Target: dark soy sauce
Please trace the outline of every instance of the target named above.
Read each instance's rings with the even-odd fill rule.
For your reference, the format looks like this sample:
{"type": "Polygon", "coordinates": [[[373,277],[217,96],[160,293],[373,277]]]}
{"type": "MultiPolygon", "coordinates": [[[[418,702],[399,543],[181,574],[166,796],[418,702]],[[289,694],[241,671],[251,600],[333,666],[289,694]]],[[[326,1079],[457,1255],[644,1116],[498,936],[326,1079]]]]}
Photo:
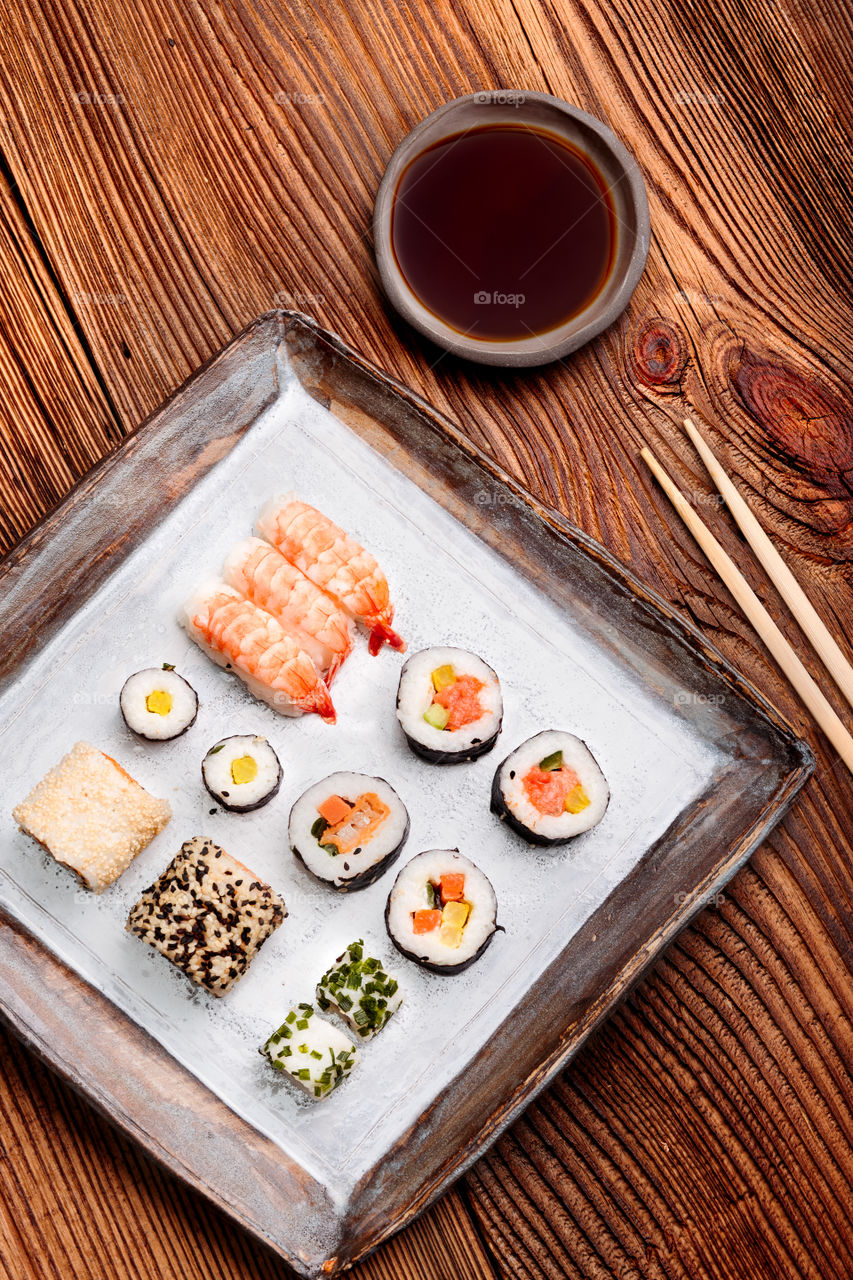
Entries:
{"type": "Polygon", "coordinates": [[[485,340],[516,340],[552,330],[581,312],[601,292],[613,266],[616,234],[614,206],[604,179],[588,157],[555,134],[524,125],[497,124],[461,132],[430,146],[411,161],[397,183],[392,210],[391,241],[396,263],[413,293],[437,318],[462,333],[485,340]]]}

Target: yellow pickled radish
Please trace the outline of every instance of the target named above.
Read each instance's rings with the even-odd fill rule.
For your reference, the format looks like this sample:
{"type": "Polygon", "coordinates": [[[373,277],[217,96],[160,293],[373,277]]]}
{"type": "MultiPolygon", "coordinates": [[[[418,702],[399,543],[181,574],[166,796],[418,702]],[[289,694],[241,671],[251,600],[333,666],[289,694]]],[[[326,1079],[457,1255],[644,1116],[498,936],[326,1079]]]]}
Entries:
{"type": "Polygon", "coordinates": [[[446,946],[455,949],[461,946],[463,934],[461,929],[450,925],[442,924],[439,933],[441,942],[446,946]]]}
{"type": "Polygon", "coordinates": [[[463,901],[451,901],[446,903],[443,909],[439,936],[442,943],[451,948],[458,948],[461,944],[463,936],[463,931],[471,910],[470,904],[463,901]]]}
{"type": "Polygon", "coordinates": [[[160,689],[155,689],[147,695],[145,700],[146,708],[149,713],[165,716],[171,712],[173,704],[173,700],[172,696],[168,691],[160,689]]]}
{"type": "Polygon", "coordinates": [[[466,924],[471,909],[470,904],[464,901],[453,900],[446,903],[442,911],[442,925],[448,925],[461,930],[466,924]]]}
{"type": "Polygon", "coordinates": [[[258,766],[256,761],[252,756],[244,755],[235,759],[231,762],[230,771],[232,779],[235,785],[245,784],[254,781],[258,774],[258,766]]]}
{"type": "Polygon", "coordinates": [[[434,688],[437,692],[456,683],[456,676],[452,664],[444,664],[434,669],[431,674],[432,683],[434,688]]]}
{"type": "Polygon", "coordinates": [[[567,795],[564,802],[564,810],[573,815],[583,811],[591,802],[581,783],[577,783],[567,795]]]}

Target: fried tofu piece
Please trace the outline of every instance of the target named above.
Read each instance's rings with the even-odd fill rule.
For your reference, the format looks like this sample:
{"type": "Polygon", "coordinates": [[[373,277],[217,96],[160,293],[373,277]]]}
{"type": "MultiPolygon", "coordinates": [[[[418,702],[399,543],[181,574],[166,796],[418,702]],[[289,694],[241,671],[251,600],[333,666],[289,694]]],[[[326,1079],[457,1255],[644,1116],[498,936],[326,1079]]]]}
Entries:
{"type": "Polygon", "coordinates": [[[74,871],[86,887],[98,894],[112,884],[171,819],[170,803],[152,796],[109,756],[85,742],[78,742],[13,811],[13,817],[22,830],[43,845],[56,861],[74,871]]]}
{"type": "Polygon", "coordinates": [[[261,946],[288,915],[283,900],[246,867],[209,839],[196,837],[186,842],[168,867],[142,895],[129,914],[126,929],[155,948],[197,984],[216,996],[223,996],[244,975],[261,946]]]}

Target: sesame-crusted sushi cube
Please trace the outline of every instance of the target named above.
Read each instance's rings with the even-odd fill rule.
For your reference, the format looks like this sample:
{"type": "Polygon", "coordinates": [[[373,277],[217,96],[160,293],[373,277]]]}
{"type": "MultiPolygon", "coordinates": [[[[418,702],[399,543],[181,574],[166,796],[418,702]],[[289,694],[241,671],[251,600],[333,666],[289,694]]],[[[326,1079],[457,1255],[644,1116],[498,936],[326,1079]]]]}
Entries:
{"type": "Polygon", "coordinates": [[[13,817],[22,830],[44,846],[56,861],[74,871],[86,887],[98,894],[112,884],[171,819],[170,803],[152,796],[109,756],[85,742],[78,742],[13,811],[13,817]]]}
{"type": "Polygon", "coordinates": [[[284,902],[271,888],[257,879],[245,866],[211,841],[197,836],[186,842],[168,867],[144,893],[129,914],[126,929],[154,947],[196,984],[221,997],[245,974],[258,950],[288,914],[284,902]]]}
{"type": "Polygon", "coordinates": [[[380,1031],[402,1004],[403,998],[397,979],[388,973],[378,959],[365,954],[363,940],[357,940],[351,944],[323,976],[316,989],[318,1006],[325,1012],[337,1011],[361,1039],[370,1039],[380,1031]]]}
{"type": "Polygon", "coordinates": [[[268,1057],[273,1067],[285,1073],[311,1096],[321,1098],[331,1092],[352,1070],[358,1055],[356,1047],[346,1035],[331,1024],[317,1015],[312,1005],[302,1003],[289,1012],[283,1024],[270,1037],[259,1052],[268,1057]]]}

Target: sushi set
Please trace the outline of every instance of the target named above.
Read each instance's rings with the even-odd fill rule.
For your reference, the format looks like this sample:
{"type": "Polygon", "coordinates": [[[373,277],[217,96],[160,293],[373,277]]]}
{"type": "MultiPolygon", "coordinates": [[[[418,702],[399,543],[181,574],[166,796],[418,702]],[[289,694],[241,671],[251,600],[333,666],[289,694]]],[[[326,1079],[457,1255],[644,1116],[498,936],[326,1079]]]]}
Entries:
{"type": "MultiPolygon", "coordinates": [[[[394,630],[388,581],[373,556],[316,508],[289,495],[266,504],[257,524],[259,534],[230,549],[220,579],[198,588],[180,612],[181,624],[204,653],[245,684],[250,694],[287,717],[315,714],[332,725],[337,721],[329,686],[353,647],[352,622],[362,624],[374,657],[385,643],[402,652],[406,644],[394,630]]],[[[125,926],[213,996],[224,996],[247,971],[256,953],[289,914],[281,896],[210,839],[194,836],[132,907],[125,926]]],[[[108,889],[172,818],[170,805],[148,794],[114,758],[84,742],[78,742],[11,812],[20,829],[96,894],[108,889]]],[[[309,874],[332,890],[352,892],[374,884],[400,856],[411,828],[407,807],[386,779],[338,771],[310,785],[294,803],[288,821],[289,846],[309,874]]],[[[459,973],[480,958],[498,929],[496,892],[485,873],[456,849],[420,852],[398,873],[383,912],[389,940],[409,961],[441,975],[459,973]]],[[[480,657],[457,647],[434,646],[409,657],[402,669],[395,701],[397,717],[411,751],[434,766],[466,764],[492,750],[501,731],[503,702],[498,674],[480,657]]],[[[515,749],[497,769],[491,789],[491,810],[531,844],[563,844],[598,825],[605,813],[611,793],[587,745],[570,733],[544,730],[515,749]]],[[[270,1063],[316,1099],[324,1098],[351,1073],[357,1058],[356,1045],[303,1001],[260,1048],[270,1063]]],[[[231,814],[255,812],[277,796],[284,776],[280,759],[265,737],[236,734],[214,743],[201,760],[201,778],[208,795],[231,814]]],[[[404,1000],[401,985],[359,941],[349,944],[315,989],[322,1008],[336,1010],[357,1033],[376,1034],[404,1000]],[[355,1011],[340,977],[348,989],[363,991],[355,1011]]],[[[145,742],[160,743],[185,736],[198,719],[199,695],[171,663],[129,674],[117,697],[127,730],[145,742]]]]}
{"type": "Polygon", "coordinates": [[[17,767],[2,786],[0,1009],[24,1036],[164,1160],[312,1277],[346,1267],[435,1196],[559,1068],[689,916],[746,858],[809,775],[809,752],[725,663],[598,547],[524,494],[420,401],[300,316],[277,313],[258,321],[195,378],[0,570],[0,619],[9,643],[0,661],[0,734],[17,767]]]}

